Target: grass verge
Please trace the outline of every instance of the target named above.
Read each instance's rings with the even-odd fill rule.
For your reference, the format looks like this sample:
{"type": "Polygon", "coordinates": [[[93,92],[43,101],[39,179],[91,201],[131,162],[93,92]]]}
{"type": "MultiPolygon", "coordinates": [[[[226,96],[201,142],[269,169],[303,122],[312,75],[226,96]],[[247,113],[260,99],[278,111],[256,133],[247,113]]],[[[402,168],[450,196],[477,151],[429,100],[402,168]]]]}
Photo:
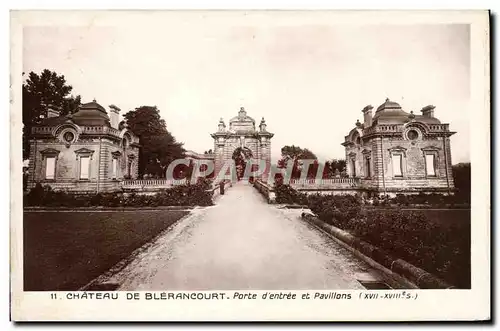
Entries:
{"type": "Polygon", "coordinates": [[[24,271],[24,291],[37,291],[76,290],[104,272],[129,255],[136,249],[147,243],[164,230],[189,212],[178,210],[169,210],[150,211],[74,212],[25,212],[23,223],[24,271]]]}

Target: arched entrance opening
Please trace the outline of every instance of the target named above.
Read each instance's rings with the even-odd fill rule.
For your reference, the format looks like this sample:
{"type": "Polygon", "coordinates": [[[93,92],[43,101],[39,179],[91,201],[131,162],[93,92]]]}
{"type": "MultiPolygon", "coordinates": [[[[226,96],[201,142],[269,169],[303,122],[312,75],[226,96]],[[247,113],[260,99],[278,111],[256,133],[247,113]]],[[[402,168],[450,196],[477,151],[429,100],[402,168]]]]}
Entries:
{"type": "Polygon", "coordinates": [[[238,181],[239,181],[243,178],[248,160],[252,159],[252,153],[250,149],[246,147],[239,147],[234,150],[232,157],[235,163],[236,175],[238,181]]]}

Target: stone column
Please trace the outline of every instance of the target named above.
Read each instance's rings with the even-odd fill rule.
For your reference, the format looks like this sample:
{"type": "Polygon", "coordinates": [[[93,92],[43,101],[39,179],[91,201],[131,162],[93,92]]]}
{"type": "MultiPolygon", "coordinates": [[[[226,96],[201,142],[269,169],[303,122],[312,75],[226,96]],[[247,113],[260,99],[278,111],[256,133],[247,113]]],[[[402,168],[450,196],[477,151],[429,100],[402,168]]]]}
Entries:
{"type": "Polygon", "coordinates": [[[266,167],[261,177],[263,181],[267,182],[269,177],[271,164],[270,153],[271,144],[270,139],[266,137],[262,137],[260,141],[259,140],[260,150],[260,155],[259,159],[265,161],[265,165],[266,167]]]}

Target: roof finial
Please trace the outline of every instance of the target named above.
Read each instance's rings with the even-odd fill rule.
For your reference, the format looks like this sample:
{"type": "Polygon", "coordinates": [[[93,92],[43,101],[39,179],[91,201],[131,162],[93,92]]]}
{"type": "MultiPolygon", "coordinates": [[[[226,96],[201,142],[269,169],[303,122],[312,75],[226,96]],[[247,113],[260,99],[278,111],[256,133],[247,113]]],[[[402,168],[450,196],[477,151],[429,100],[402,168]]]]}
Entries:
{"type": "Polygon", "coordinates": [[[238,114],[240,118],[243,117],[247,116],[246,115],[246,112],[244,107],[240,107],[240,110],[238,114]]]}
{"type": "Polygon", "coordinates": [[[93,102],[96,102],[96,100],[94,96],[93,102]]]}
{"type": "Polygon", "coordinates": [[[387,102],[390,101],[388,97],[387,96],[385,101],[387,102]]]}

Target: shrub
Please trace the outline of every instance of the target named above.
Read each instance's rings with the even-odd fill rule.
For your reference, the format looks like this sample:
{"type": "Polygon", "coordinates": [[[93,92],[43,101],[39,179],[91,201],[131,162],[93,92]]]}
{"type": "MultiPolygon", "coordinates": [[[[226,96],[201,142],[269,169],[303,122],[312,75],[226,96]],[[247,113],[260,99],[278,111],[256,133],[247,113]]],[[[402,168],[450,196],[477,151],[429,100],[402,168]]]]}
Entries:
{"type": "Polygon", "coordinates": [[[344,224],[350,221],[351,219],[359,217],[361,211],[362,199],[357,195],[341,195],[325,196],[318,194],[309,196],[308,201],[309,208],[321,218],[325,222],[344,228],[344,224]]]}
{"type": "Polygon", "coordinates": [[[389,251],[393,254],[429,272],[436,274],[445,279],[462,287],[470,287],[470,280],[466,274],[470,267],[469,263],[470,251],[470,234],[469,225],[464,223],[453,223],[453,225],[443,225],[429,220],[423,212],[412,212],[396,210],[384,211],[374,211],[370,213],[360,222],[349,224],[351,232],[362,239],[389,251]]]}
{"type": "Polygon", "coordinates": [[[153,195],[140,195],[133,193],[126,195],[120,192],[116,192],[110,193],[106,192],[94,194],[81,194],[69,193],[61,191],[53,191],[50,186],[43,186],[39,183],[27,194],[24,202],[26,206],[66,207],[80,207],[97,206],[114,207],[125,206],[136,207],[147,206],[151,207],[162,206],[193,206],[197,205],[204,206],[212,205],[212,193],[206,189],[211,187],[211,182],[206,180],[202,180],[194,185],[181,185],[168,189],[163,190],[153,195]]]}
{"type": "Polygon", "coordinates": [[[43,204],[43,201],[45,193],[45,188],[39,183],[37,183],[28,193],[24,202],[25,204],[32,205],[39,205],[43,204]]]}
{"type": "Polygon", "coordinates": [[[199,185],[201,189],[207,190],[212,188],[213,182],[213,180],[205,177],[201,177],[197,179],[197,185],[199,185]]]}
{"type": "Polygon", "coordinates": [[[388,203],[392,204],[396,204],[400,206],[419,205],[426,205],[438,207],[453,206],[457,204],[470,204],[470,196],[465,195],[458,192],[454,195],[446,195],[438,193],[430,193],[428,194],[420,192],[419,194],[415,195],[411,195],[397,194],[395,198],[388,199],[388,203]]]}
{"type": "Polygon", "coordinates": [[[397,194],[396,198],[392,201],[398,205],[407,206],[410,204],[410,200],[407,195],[401,194],[397,194]]]}
{"type": "Polygon", "coordinates": [[[95,206],[99,206],[103,204],[103,195],[100,193],[94,194],[96,195],[91,196],[90,201],[90,205],[95,206]]]}
{"type": "MultiPolygon", "coordinates": [[[[392,210],[383,210],[371,209],[367,211],[362,210],[362,202],[359,197],[349,196],[331,196],[311,195],[309,199],[309,208],[323,221],[345,230],[359,238],[390,252],[395,257],[401,258],[462,288],[470,288],[470,225],[466,223],[443,224],[430,221],[423,212],[392,210]]],[[[410,202],[402,197],[395,197],[400,204],[405,204],[410,202]]],[[[436,199],[437,195],[433,196],[419,196],[418,199],[436,199]]],[[[388,200],[382,197],[380,204],[388,200]]]]}
{"type": "Polygon", "coordinates": [[[457,192],[456,193],[457,197],[464,200],[470,202],[471,182],[471,163],[458,163],[460,164],[453,165],[452,169],[454,184],[456,188],[457,192]]]}

